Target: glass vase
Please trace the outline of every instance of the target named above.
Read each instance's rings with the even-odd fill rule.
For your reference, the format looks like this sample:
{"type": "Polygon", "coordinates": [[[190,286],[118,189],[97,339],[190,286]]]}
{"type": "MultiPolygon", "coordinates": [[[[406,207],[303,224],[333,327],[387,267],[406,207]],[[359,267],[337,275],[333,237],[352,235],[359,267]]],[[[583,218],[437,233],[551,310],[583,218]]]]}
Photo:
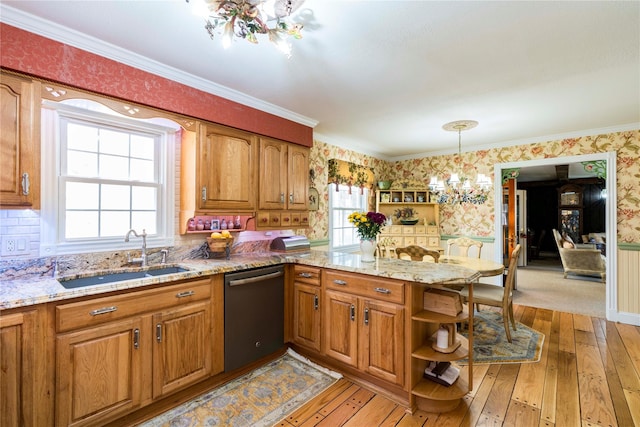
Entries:
{"type": "Polygon", "coordinates": [[[360,243],[361,261],[366,262],[375,262],[375,257],[376,243],[375,239],[361,239],[360,243]]]}

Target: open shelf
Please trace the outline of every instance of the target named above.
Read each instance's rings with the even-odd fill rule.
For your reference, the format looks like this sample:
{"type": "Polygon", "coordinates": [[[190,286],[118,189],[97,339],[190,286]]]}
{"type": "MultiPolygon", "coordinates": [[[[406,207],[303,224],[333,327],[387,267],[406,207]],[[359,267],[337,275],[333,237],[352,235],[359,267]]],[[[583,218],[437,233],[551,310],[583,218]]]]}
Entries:
{"type": "Polygon", "coordinates": [[[456,339],[460,341],[461,345],[453,353],[444,353],[436,351],[432,347],[432,339],[427,340],[424,344],[419,347],[412,352],[412,357],[418,359],[429,361],[445,362],[449,362],[462,359],[468,357],[468,340],[463,336],[457,333],[456,339]]]}
{"type": "Polygon", "coordinates": [[[469,392],[469,384],[461,374],[456,381],[450,386],[445,386],[424,378],[419,381],[412,389],[412,394],[418,397],[433,400],[453,400],[462,398],[469,392]]]}
{"type": "Polygon", "coordinates": [[[429,323],[458,323],[466,321],[468,318],[468,312],[464,311],[460,313],[456,316],[447,315],[431,311],[426,310],[422,310],[412,316],[412,320],[429,323]]]}

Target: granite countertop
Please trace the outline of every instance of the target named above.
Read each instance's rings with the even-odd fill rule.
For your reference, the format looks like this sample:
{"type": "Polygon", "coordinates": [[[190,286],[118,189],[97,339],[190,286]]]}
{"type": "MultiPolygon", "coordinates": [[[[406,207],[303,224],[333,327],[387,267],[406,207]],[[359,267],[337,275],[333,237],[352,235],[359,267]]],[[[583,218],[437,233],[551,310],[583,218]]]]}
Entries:
{"type": "MultiPolygon", "coordinates": [[[[267,252],[247,254],[233,254],[230,260],[218,259],[191,259],[167,265],[178,266],[188,269],[188,271],[139,279],[135,279],[66,290],[52,275],[26,274],[20,277],[6,278],[0,277],[0,309],[14,308],[130,289],[187,279],[195,278],[271,265],[293,263],[352,272],[428,284],[460,279],[472,281],[480,276],[477,271],[453,265],[380,258],[373,262],[362,262],[359,254],[317,251],[313,250],[308,252],[289,254],[267,252]]],[[[81,274],[75,274],[64,278],[75,278],[95,275],[96,271],[86,271],[81,274]]],[[[120,268],[111,270],[100,270],[104,274],[124,271],[120,268]]]]}

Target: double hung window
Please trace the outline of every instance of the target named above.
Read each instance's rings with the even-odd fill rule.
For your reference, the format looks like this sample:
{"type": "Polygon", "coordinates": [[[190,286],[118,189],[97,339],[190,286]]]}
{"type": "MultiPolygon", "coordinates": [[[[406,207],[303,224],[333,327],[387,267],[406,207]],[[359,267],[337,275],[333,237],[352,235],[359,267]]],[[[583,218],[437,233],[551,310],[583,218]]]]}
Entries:
{"type": "Polygon", "coordinates": [[[43,108],[43,140],[57,162],[45,161],[45,165],[53,163],[43,175],[43,187],[48,190],[43,205],[43,219],[53,225],[54,230],[43,237],[43,252],[70,253],[99,249],[122,249],[124,236],[131,228],[140,233],[145,229],[150,244],[170,244],[173,239],[173,170],[167,166],[173,162],[175,145],[167,143],[174,138],[175,130],[145,121],[53,103],[47,103],[47,108],[43,108]]]}
{"type": "Polygon", "coordinates": [[[355,226],[348,221],[348,216],[355,211],[367,212],[368,189],[365,188],[362,195],[359,188],[349,190],[349,186],[343,185],[339,186],[336,192],[336,184],[332,183],[329,186],[329,242],[330,249],[335,250],[355,251],[358,248],[360,240],[357,235],[355,226]]]}

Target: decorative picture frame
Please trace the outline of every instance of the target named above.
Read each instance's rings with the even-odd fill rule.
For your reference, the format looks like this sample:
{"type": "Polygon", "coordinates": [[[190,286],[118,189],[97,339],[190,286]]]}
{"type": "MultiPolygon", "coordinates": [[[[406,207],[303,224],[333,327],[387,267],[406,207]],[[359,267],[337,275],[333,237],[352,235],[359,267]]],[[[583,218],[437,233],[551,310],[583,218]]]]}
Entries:
{"type": "Polygon", "coordinates": [[[212,219],[211,222],[211,230],[219,230],[220,228],[220,221],[217,219],[212,219]]]}
{"type": "Polygon", "coordinates": [[[312,187],[309,190],[309,210],[312,211],[317,211],[319,208],[319,195],[318,190],[312,187]]]}

